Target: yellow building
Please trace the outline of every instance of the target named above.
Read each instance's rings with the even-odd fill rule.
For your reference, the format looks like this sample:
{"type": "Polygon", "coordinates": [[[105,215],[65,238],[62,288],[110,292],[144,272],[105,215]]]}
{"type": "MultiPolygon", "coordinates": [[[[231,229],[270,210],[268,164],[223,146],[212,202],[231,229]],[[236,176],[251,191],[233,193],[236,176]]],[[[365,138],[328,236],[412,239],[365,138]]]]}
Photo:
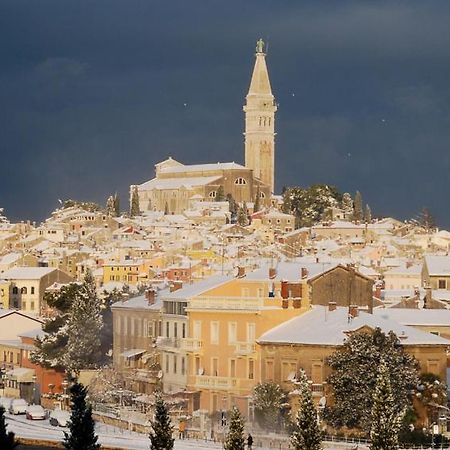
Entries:
{"type": "Polygon", "coordinates": [[[142,260],[122,260],[124,261],[112,262],[105,262],[103,266],[103,283],[105,284],[111,282],[121,282],[130,285],[135,285],[141,281],[145,281],[148,275],[149,265],[148,261],[142,260]]]}
{"type": "Polygon", "coordinates": [[[191,298],[187,309],[189,328],[189,337],[183,339],[181,345],[188,355],[188,369],[187,390],[200,392],[200,397],[193,409],[205,409],[211,412],[230,409],[231,405],[236,405],[247,415],[251,406],[250,397],[254,386],[261,381],[261,358],[260,351],[256,344],[256,339],[265,332],[283,322],[306,312],[309,308],[308,291],[306,287],[306,281],[302,281],[299,276],[288,282],[282,274],[277,274],[275,269],[265,268],[245,276],[242,269],[238,272],[239,277],[211,288],[191,298]]]}

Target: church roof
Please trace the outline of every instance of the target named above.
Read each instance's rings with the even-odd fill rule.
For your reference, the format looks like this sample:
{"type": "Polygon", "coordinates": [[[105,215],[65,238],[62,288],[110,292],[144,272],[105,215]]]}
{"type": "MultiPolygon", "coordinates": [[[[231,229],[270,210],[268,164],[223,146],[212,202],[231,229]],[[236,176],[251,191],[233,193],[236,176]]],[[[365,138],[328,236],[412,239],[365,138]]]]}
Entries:
{"type": "Polygon", "coordinates": [[[189,189],[193,187],[206,185],[212,182],[219,180],[222,176],[213,176],[209,177],[196,177],[174,178],[170,178],[164,179],[154,178],[138,186],[140,189],[145,190],[158,189],[162,190],[169,189],[178,189],[182,187],[189,189]]]}
{"type": "Polygon", "coordinates": [[[265,53],[256,53],[256,59],[254,68],[249,89],[248,95],[262,95],[260,94],[272,95],[272,92],[267,68],[265,58],[265,53]]]}
{"type": "Polygon", "coordinates": [[[215,164],[208,164],[186,165],[181,165],[177,166],[165,167],[161,169],[161,173],[167,174],[169,173],[192,172],[202,172],[218,170],[244,169],[245,167],[234,162],[221,163],[219,162],[215,164]]]}

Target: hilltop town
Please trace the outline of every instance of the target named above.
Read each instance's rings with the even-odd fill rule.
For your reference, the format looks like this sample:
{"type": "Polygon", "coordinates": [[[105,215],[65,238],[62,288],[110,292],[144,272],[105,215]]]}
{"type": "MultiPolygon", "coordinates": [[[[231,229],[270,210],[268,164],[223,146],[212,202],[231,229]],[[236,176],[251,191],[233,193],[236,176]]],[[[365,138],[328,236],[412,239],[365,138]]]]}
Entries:
{"type": "MultiPolygon", "coordinates": [[[[22,398],[49,408],[68,406],[69,375],[74,371],[90,389],[96,419],[147,432],[156,391],[162,390],[177,429],[202,437],[220,433],[227,424],[227,414],[235,405],[256,434],[266,432],[258,403],[257,387],[278,385],[285,394],[283,408],[296,411],[299,402],[298,373],[302,369],[309,382],[315,406],[324,411],[336,396],[329,379],[334,370],[330,359],[350,337],[362,333],[395,333],[400,346],[418,362],[418,377],[424,375],[443,386],[447,383],[450,339],[450,232],[437,229],[430,220],[404,222],[390,217],[376,218],[358,194],[341,193],[326,183],[308,188],[290,187],[281,195],[275,194],[275,116],[278,107],[271,88],[263,41],[257,43],[254,68],[244,106],[245,122],[244,163],[228,162],[190,165],[170,157],[156,164],[152,180],[131,184],[129,204],[113,195],[103,204],[66,200],[43,223],[10,222],[5,211],[0,218],[0,358],[3,397],[22,398]],[[93,300],[92,311],[81,311],[80,299],[93,300]]],[[[416,428],[439,427],[438,433],[446,433],[447,395],[440,398],[433,392],[428,403],[421,403],[420,395],[414,400],[416,428]]],[[[282,431],[279,418],[271,431],[282,431]]],[[[338,430],[336,419],[327,424],[338,430]]]]}

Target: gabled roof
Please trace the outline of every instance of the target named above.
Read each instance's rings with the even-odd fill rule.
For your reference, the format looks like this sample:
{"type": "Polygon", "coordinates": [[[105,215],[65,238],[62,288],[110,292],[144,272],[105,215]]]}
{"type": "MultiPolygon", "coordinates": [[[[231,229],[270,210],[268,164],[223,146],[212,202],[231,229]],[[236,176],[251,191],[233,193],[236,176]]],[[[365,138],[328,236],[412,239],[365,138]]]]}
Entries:
{"type": "Polygon", "coordinates": [[[211,171],[218,170],[245,169],[247,168],[243,166],[234,162],[230,162],[222,163],[219,162],[215,164],[213,163],[189,165],[179,165],[175,166],[165,167],[161,169],[161,173],[167,174],[168,173],[196,172],[211,171]]]}
{"type": "Polygon", "coordinates": [[[8,270],[2,273],[1,278],[9,280],[17,279],[24,280],[39,279],[51,273],[57,269],[49,267],[16,267],[8,270]]]}
{"type": "Polygon", "coordinates": [[[428,269],[429,275],[434,276],[450,276],[450,256],[428,255],[425,258],[425,263],[428,269]]]}
{"type": "Polygon", "coordinates": [[[198,186],[203,186],[218,180],[222,177],[220,176],[212,176],[210,177],[194,177],[172,178],[154,178],[137,186],[142,190],[146,190],[157,189],[161,190],[170,189],[178,189],[182,187],[186,188],[188,190],[198,186]]]}

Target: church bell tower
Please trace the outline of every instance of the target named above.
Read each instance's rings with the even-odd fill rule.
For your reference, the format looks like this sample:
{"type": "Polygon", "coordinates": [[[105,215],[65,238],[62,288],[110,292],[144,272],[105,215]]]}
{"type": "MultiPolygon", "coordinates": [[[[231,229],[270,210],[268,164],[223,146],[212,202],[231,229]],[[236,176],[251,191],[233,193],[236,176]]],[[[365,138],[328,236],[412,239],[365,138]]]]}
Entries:
{"type": "Polygon", "coordinates": [[[245,166],[253,170],[254,176],[270,187],[272,192],[274,192],[274,179],[275,159],[274,155],[275,133],[274,123],[275,121],[275,113],[277,109],[272,92],[267,68],[265,59],[264,42],[260,38],[256,46],[256,59],[248,93],[246,97],[246,103],[243,108],[245,115],[245,166]]]}

